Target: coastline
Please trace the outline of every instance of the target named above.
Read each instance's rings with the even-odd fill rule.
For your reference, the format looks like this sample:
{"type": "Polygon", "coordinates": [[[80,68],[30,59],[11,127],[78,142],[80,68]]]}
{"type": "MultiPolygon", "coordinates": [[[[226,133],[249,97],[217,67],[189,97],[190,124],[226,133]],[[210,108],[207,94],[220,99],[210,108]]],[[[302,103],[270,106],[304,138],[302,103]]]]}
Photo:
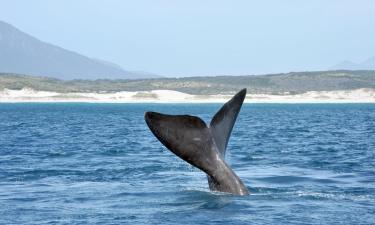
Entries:
{"type": "MultiPolygon", "coordinates": [[[[229,100],[233,96],[220,94],[216,95],[193,95],[170,90],[160,90],[132,92],[96,93],[65,93],[38,91],[29,88],[25,88],[20,90],[13,90],[5,89],[0,92],[0,103],[66,103],[70,102],[95,103],[223,103],[229,100]]],[[[301,94],[290,95],[290,94],[281,95],[259,94],[247,94],[245,103],[375,103],[375,89],[364,89],[348,90],[326,91],[312,91],[301,94]]]]}

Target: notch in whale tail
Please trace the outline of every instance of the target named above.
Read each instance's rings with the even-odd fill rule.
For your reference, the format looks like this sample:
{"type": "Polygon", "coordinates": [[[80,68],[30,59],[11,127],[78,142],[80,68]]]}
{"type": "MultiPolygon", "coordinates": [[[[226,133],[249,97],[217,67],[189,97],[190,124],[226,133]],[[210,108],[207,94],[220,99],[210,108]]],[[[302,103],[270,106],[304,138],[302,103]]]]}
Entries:
{"type": "Polygon", "coordinates": [[[248,190],[240,179],[226,163],[224,159],[226,147],[234,124],[246,94],[246,88],[238,93],[218,111],[212,120],[209,127],[205,123],[203,120],[198,117],[186,115],[169,115],[153,112],[145,112],[145,120],[150,129],[160,142],[176,155],[190,164],[204,171],[207,175],[210,189],[216,191],[227,192],[241,195],[248,194],[248,190]]]}

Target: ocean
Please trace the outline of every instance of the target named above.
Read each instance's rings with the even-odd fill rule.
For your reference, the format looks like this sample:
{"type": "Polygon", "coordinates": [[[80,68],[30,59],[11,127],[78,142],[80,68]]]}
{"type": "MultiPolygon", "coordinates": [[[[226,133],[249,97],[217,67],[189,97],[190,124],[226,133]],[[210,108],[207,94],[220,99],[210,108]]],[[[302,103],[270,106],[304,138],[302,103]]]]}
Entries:
{"type": "Polygon", "coordinates": [[[375,224],[375,104],[244,104],[232,133],[227,152],[227,161],[252,193],[248,197],[209,192],[205,174],[178,158],[165,148],[152,134],[144,122],[144,111],[154,111],[171,114],[190,114],[199,116],[208,122],[222,104],[101,104],[79,103],[2,103],[0,107],[0,224],[304,224],[375,224]]]}

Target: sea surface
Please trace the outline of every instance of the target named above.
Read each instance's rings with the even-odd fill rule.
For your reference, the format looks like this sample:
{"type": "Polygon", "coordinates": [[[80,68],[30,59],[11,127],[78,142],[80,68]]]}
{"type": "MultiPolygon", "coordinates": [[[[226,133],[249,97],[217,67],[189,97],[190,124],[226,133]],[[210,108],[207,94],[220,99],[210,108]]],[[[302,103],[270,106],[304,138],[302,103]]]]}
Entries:
{"type": "Polygon", "coordinates": [[[209,191],[205,174],[178,158],[165,148],[150,132],[144,121],[144,111],[155,111],[172,114],[189,114],[198,115],[208,122],[222,104],[112,104],[68,103],[17,103],[13,104],[0,104],[0,224],[303,224],[375,224],[375,104],[244,104],[232,134],[227,151],[227,160],[234,170],[242,179],[251,192],[250,196],[237,196],[209,191]]]}

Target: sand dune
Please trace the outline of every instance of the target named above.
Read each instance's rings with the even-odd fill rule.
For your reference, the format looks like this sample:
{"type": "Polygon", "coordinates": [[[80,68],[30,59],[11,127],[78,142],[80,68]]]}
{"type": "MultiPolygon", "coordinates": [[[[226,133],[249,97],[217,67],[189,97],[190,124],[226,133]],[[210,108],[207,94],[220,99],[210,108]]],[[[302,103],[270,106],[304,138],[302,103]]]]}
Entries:
{"type": "MultiPolygon", "coordinates": [[[[21,90],[13,90],[5,89],[0,92],[0,102],[82,102],[115,103],[208,103],[225,102],[233,96],[231,95],[193,95],[170,90],[160,90],[133,92],[98,93],[59,93],[55,92],[37,91],[29,88],[25,88],[21,90]]],[[[313,91],[295,95],[280,95],[258,94],[248,94],[245,101],[251,103],[375,103],[375,89],[356,89],[358,90],[340,91],[313,91]]]]}

